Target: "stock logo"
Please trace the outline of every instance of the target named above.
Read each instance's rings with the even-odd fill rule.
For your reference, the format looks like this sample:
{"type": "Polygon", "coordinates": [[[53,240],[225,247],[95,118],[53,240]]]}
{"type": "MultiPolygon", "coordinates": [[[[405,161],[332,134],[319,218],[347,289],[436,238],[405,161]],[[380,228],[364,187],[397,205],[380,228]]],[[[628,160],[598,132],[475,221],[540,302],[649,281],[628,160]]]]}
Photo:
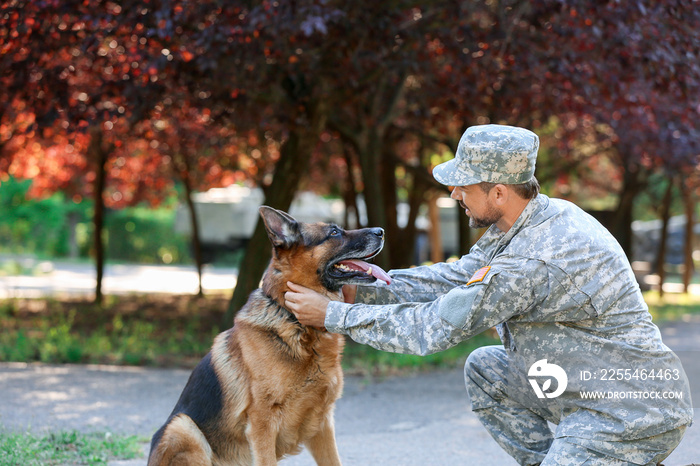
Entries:
{"type": "Polygon", "coordinates": [[[559,366],[555,364],[547,363],[547,359],[543,359],[534,363],[528,371],[529,381],[538,398],[555,398],[561,395],[565,390],[568,382],[568,378],[564,370],[559,366]],[[557,381],[556,390],[549,392],[553,379],[557,381]],[[544,379],[542,385],[539,384],[538,379],[544,379]]]}

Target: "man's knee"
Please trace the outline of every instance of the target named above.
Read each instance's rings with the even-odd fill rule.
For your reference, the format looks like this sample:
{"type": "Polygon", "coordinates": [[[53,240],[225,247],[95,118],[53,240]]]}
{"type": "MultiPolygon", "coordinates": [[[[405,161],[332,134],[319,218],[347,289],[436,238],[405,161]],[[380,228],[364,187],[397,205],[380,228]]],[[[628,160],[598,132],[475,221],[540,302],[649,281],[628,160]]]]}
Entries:
{"type": "Polygon", "coordinates": [[[502,346],[483,346],[472,351],[464,365],[464,377],[468,385],[470,380],[477,381],[485,378],[493,382],[495,378],[499,378],[499,374],[502,374],[506,368],[505,365],[505,351],[502,346]]]}
{"type": "Polygon", "coordinates": [[[502,365],[503,357],[505,352],[501,346],[486,346],[477,348],[471,352],[466,361],[465,366],[465,379],[476,379],[484,377],[486,373],[499,366],[502,365]]]}
{"type": "Polygon", "coordinates": [[[472,409],[478,409],[488,407],[493,405],[495,401],[503,397],[505,388],[504,379],[506,376],[507,369],[505,361],[505,352],[502,347],[496,346],[488,346],[475,349],[469,356],[465,364],[464,374],[466,388],[470,396],[472,404],[472,409]]]}

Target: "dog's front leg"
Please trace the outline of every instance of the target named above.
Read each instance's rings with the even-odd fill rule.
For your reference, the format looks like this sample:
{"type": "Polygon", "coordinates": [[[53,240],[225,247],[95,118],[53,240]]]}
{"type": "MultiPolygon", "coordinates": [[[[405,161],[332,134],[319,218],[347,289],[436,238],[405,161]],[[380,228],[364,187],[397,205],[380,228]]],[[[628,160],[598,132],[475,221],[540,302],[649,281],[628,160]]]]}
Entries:
{"type": "Polygon", "coordinates": [[[277,465],[276,448],[276,439],[277,435],[275,423],[270,421],[270,416],[260,411],[256,410],[249,413],[249,419],[246,433],[253,457],[253,464],[256,466],[270,466],[277,465]]]}
{"type": "Polygon", "coordinates": [[[337,448],[335,437],[333,413],[329,413],[321,426],[321,428],[317,434],[306,442],[308,448],[316,462],[320,466],[341,466],[341,462],[337,448]]]}

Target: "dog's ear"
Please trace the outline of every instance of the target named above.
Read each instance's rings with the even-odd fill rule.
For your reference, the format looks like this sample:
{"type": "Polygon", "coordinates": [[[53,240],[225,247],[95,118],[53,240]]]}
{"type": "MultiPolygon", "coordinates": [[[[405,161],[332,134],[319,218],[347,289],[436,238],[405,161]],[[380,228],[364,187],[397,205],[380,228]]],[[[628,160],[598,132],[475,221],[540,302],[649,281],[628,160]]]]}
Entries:
{"type": "Polygon", "coordinates": [[[286,213],[266,206],[260,206],[259,211],[262,218],[269,238],[275,248],[288,248],[300,240],[300,230],[298,222],[292,217],[286,213]]]}

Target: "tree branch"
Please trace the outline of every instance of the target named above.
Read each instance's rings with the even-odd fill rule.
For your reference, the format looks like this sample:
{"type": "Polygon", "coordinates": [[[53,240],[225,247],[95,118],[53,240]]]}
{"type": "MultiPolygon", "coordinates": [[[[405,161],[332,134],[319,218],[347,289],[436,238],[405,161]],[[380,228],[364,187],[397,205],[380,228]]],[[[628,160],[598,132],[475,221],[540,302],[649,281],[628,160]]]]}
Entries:
{"type": "MultiPolygon", "coordinates": [[[[407,78],[407,73],[404,71],[400,72],[399,84],[392,87],[393,93],[388,99],[388,105],[384,114],[377,122],[378,129],[382,134],[387,127],[396,117],[396,112],[398,105],[405,93],[405,82],[407,78]]],[[[381,88],[386,88],[388,85],[388,78],[385,78],[381,88]]]]}

